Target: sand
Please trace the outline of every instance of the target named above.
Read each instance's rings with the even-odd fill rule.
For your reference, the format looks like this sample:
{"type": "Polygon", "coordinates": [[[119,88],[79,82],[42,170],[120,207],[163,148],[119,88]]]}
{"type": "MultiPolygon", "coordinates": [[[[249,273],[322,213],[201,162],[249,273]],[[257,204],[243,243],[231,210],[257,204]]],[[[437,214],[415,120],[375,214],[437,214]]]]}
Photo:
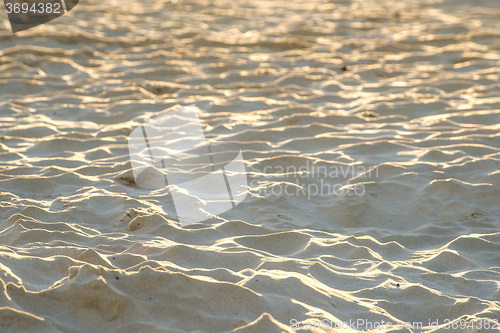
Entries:
{"type": "Polygon", "coordinates": [[[13,35],[3,12],[0,39],[0,332],[143,332],[226,331],[251,332],[316,331],[357,332],[376,326],[379,332],[500,332],[493,320],[500,320],[500,93],[500,3],[486,0],[348,1],[143,1],[87,0],[54,22],[13,35]],[[126,141],[133,128],[178,106],[198,106],[207,139],[235,143],[243,150],[249,185],[247,198],[233,209],[204,222],[180,227],[164,191],[144,191],[134,184],[126,141]]]}

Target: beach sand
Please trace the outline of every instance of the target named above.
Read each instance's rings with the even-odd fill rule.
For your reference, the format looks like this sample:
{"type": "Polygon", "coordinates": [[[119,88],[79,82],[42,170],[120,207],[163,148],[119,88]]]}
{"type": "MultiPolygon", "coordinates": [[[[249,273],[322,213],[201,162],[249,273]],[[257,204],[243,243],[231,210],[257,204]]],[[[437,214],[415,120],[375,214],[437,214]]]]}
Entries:
{"type": "Polygon", "coordinates": [[[493,320],[500,320],[500,2],[473,0],[231,1],[227,0],[143,1],[88,0],[53,22],[13,35],[3,10],[0,34],[0,332],[135,332],[232,331],[243,332],[324,331],[357,332],[379,325],[379,332],[500,332],[493,320]],[[134,184],[126,139],[134,128],[179,106],[197,106],[207,139],[235,143],[243,150],[249,185],[247,198],[233,209],[204,222],[181,227],[171,212],[172,203],[165,200],[165,191],[144,191],[134,184]]]}

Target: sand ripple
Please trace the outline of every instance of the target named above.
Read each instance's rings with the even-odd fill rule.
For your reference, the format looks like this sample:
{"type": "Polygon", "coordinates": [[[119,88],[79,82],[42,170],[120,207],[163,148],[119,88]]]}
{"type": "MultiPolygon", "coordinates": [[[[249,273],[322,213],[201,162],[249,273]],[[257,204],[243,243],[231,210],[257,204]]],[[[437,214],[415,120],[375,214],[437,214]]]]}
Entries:
{"type": "Polygon", "coordinates": [[[13,35],[5,28],[0,33],[0,332],[125,332],[226,331],[271,332],[292,331],[291,321],[318,321],[422,322],[467,320],[469,332],[489,331],[476,325],[483,318],[500,319],[500,136],[500,80],[500,4],[493,1],[321,1],[203,1],[199,0],[139,2],[89,0],[53,23],[13,35]],[[198,105],[208,139],[237,143],[242,149],[248,170],[249,195],[241,205],[210,221],[181,228],[171,214],[172,203],[164,202],[165,192],[146,193],[133,184],[126,140],[132,128],[178,105],[198,105]],[[363,194],[313,195],[308,190],[325,184],[363,190],[363,194]],[[305,174],[281,174],[280,167],[304,167],[305,174]],[[331,170],[350,170],[342,175],[332,176],[331,170]],[[286,187],[293,195],[278,192],[286,187]]]}

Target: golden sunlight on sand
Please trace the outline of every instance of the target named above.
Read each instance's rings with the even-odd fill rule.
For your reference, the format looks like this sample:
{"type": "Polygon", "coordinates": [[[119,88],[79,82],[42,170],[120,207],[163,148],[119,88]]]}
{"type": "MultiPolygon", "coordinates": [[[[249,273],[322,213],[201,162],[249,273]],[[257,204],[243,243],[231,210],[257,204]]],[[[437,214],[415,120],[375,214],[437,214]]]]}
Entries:
{"type": "Polygon", "coordinates": [[[50,23],[13,34],[1,8],[0,51],[0,332],[329,332],[500,332],[500,138],[500,2],[483,0],[433,0],[411,1],[381,0],[257,0],[107,1],[88,0],[50,23]],[[186,159],[199,157],[184,153],[184,147],[206,149],[195,142],[204,135],[209,150],[211,183],[192,182],[194,188],[225,189],[222,196],[204,197],[201,205],[211,217],[203,221],[194,193],[177,186],[172,174],[176,172],[179,180],[207,170],[186,162],[169,174],[143,162],[160,154],[181,155],[186,159]],[[181,118],[168,140],[151,134],[157,125],[181,106],[199,109],[181,118]],[[230,168],[214,170],[221,153],[239,153],[220,144],[236,144],[243,159],[234,158],[230,168]],[[131,157],[131,133],[137,134],[139,160],[131,157]],[[134,173],[134,161],[141,169],[140,177],[134,173]]]}

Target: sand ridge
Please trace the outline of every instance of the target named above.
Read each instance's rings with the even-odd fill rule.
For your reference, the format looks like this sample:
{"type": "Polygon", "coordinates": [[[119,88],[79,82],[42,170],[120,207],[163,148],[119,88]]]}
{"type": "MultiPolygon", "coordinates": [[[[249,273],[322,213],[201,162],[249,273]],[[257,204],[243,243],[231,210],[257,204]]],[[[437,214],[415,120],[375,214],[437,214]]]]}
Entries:
{"type": "MultiPolygon", "coordinates": [[[[468,328],[454,330],[466,332],[500,331],[492,324],[485,329],[486,318],[500,320],[500,225],[499,52],[500,5],[492,1],[288,1],[150,1],[88,1],[51,23],[13,35],[5,27],[0,32],[0,332],[161,332],[208,331],[281,332],[311,327],[307,323],[391,322],[436,323],[442,328],[427,331],[446,332],[445,321],[462,320],[468,328]],[[136,187],[131,171],[126,140],[133,128],[178,106],[196,104],[208,140],[236,143],[243,150],[250,187],[246,201],[218,218],[180,228],[164,190],[149,192],[136,187]],[[321,188],[331,189],[340,183],[343,194],[317,193],[321,188]]],[[[414,327],[384,331],[422,332],[414,327]]],[[[359,332],[365,327],[353,325],[343,331],[359,332]]]]}

